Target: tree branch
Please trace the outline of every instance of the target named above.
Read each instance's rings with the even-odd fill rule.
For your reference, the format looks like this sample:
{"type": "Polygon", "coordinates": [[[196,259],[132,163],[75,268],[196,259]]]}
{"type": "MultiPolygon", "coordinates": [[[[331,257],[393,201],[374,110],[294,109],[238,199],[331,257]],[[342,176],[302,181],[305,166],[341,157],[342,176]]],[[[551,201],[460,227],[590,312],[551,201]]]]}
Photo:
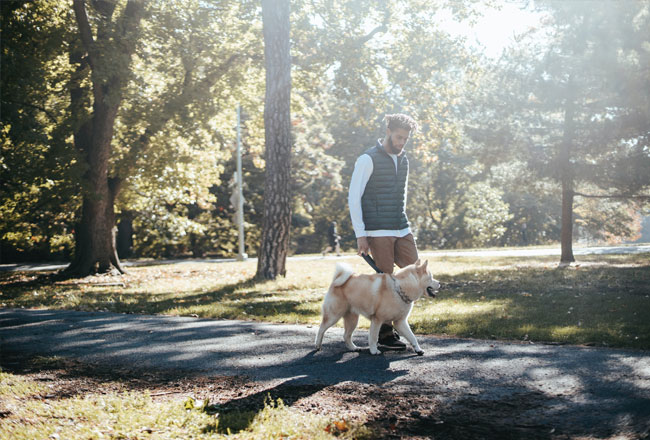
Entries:
{"type": "Polygon", "coordinates": [[[596,195],[586,194],[573,191],[574,196],[578,196],[588,198],[612,198],[633,199],[646,200],[650,200],[650,195],[643,195],[645,194],[637,195],[616,194],[600,195],[596,195]]]}
{"type": "Polygon", "coordinates": [[[111,27],[111,21],[117,2],[113,0],[91,0],[93,8],[100,14],[104,17],[103,18],[98,25],[97,36],[96,41],[106,41],[110,39],[111,27]]]}
{"type": "Polygon", "coordinates": [[[195,81],[193,67],[185,71],[183,82],[180,94],[174,99],[167,99],[162,106],[161,117],[154,122],[150,123],[143,133],[131,144],[131,148],[128,154],[120,162],[116,168],[121,170],[120,175],[124,177],[130,175],[132,170],[137,166],[138,159],[150,146],[151,139],[163,129],[167,123],[175,117],[184,109],[193,102],[193,97],[196,90],[208,91],[217,81],[217,80],[224,76],[237,61],[243,57],[239,54],[233,54],[220,64],[208,74],[200,81],[195,81]]]}
{"type": "Polygon", "coordinates": [[[143,0],[129,0],[122,15],[122,19],[120,24],[122,41],[126,43],[124,46],[128,55],[132,55],[135,51],[137,40],[132,34],[136,31],[143,14],[144,9],[143,0]]]}
{"type": "Polygon", "coordinates": [[[88,54],[88,60],[92,69],[94,62],[94,57],[92,53],[94,46],[94,41],[91,28],[89,23],[84,0],[73,0],[73,8],[75,13],[75,17],[78,25],[83,46],[88,54]]]}
{"type": "Polygon", "coordinates": [[[53,123],[58,123],[58,120],[55,115],[43,107],[35,104],[24,102],[19,102],[8,100],[4,100],[5,103],[9,104],[13,104],[25,106],[34,108],[43,112],[44,112],[53,123]]]}
{"type": "Polygon", "coordinates": [[[359,46],[363,45],[370,40],[378,33],[383,33],[388,31],[388,29],[385,23],[374,28],[371,32],[364,36],[359,38],[355,43],[359,46]]]}

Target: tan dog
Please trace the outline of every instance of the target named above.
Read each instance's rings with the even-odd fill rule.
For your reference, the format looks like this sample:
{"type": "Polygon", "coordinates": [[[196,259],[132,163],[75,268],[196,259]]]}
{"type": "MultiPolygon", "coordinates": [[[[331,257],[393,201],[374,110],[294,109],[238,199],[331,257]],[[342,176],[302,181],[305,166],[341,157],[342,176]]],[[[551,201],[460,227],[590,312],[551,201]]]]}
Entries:
{"type": "Polygon", "coordinates": [[[365,316],[371,323],[368,335],[369,348],[372,355],[381,354],[377,347],[379,331],[382,323],[393,322],[396,330],[406,338],[418,355],[422,356],[423,352],[409,326],[407,320],[415,301],[426,294],[433,298],[440,285],[431,275],[427,268],[428,261],[422,263],[419,259],[416,263],[402,268],[393,275],[387,274],[354,274],[350,267],[342,263],[337,264],[333,280],[323,302],[322,309],[322,321],[315,341],[316,349],[320,350],[324,333],[342,317],[344,318],[344,340],[349,350],[359,349],[352,341],[352,334],[358,323],[359,314],[365,316]]]}

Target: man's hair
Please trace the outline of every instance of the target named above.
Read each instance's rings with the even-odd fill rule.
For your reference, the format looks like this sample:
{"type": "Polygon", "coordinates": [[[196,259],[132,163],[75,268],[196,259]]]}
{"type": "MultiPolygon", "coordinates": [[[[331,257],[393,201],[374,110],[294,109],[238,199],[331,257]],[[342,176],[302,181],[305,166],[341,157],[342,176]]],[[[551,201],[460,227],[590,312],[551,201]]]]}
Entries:
{"type": "Polygon", "coordinates": [[[393,130],[399,128],[408,130],[412,133],[417,132],[418,128],[418,123],[414,119],[407,115],[403,114],[387,114],[384,118],[388,129],[393,130]]]}

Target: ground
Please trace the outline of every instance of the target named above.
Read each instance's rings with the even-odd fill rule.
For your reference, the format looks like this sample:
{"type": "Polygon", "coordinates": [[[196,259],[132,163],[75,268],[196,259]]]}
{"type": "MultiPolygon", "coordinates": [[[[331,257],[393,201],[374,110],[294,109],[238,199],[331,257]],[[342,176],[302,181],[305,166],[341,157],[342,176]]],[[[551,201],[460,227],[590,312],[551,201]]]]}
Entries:
{"type": "MultiPolygon", "coordinates": [[[[102,394],[121,391],[149,391],[153,399],[175,399],[192,397],[198,400],[208,399],[226,410],[259,411],[268,395],[275,399],[280,398],[287,404],[301,411],[330,416],[335,413],[340,420],[363,421],[374,431],[374,438],[417,439],[421,438],[450,439],[552,439],[579,438],[583,439],[612,438],[613,433],[601,431],[587,434],[567,431],[562,432],[547,424],[536,424],[533,416],[536,408],[542,408],[546,397],[541,393],[530,393],[509,397],[505,400],[485,400],[478,397],[466,396],[450,404],[441,404],[439,396],[428,394],[426,388],[418,391],[349,382],[332,385],[281,385],[274,387],[250,380],[245,377],[188,375],[186,371],[168,370],[146,371],[86,363],[62,358],[46,359],[13,352],[4,352],[0,364],[3,370],[47,385],[48,393],[37,397],[41,399],[64,399],[91,392],[102,394]],[[528,422],[518,421],[525,411],[528,422]]],[[[617,434],[615,438],[649,438],[648,430],[623,436],[617,434]]],[[[0,418],[7,417],[9,410],[0,406],[0,418]]]]}

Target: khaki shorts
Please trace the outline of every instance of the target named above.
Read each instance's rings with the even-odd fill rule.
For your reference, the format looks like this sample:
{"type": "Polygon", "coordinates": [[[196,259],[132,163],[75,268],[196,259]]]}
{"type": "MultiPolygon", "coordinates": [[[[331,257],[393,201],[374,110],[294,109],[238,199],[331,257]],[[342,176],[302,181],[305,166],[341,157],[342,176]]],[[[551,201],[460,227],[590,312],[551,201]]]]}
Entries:
{"type": "Polygon", "coordinates": [[[416,262],[418,258],[418,252],[413,235],[410,234],[404,237],[368,237],[370,252],[379,269],[386,273],[392,274],[395,263],[400,268],[416,262]]]}

